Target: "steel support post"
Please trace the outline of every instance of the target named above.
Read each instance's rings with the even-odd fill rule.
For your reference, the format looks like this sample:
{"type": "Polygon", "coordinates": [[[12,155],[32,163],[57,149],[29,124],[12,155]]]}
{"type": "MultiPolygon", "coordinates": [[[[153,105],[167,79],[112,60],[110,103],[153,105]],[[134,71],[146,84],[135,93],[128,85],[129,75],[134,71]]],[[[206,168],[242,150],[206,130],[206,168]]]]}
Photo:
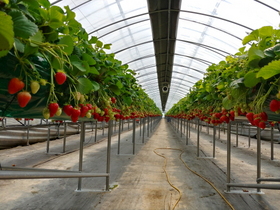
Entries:
{"type": "MultiPolygon", "coordinates": [[[[82,172],[83,164],[83,146],[85,138],[85,123],[83,120],[81,123],[80,143],[79,156],[79,172],[82,172]]],[[[82,186],[82,178],[79,178],[78,181],[78,185],[77,190],[80,191],[82,186]]]]}
{"type": "Polygon", "coordinates": [[[57,122],[57,138],[60,138],[60,124],[61,123],[57,122]]]}
{"type": "Polygon", "coordinates": [[[47,139],[47,145],[46,152],[49,153],[50,137],[50,125],[47,119],[48,128],[47,139]]]}
{"type": "Polygon", "coordinates": [[[216,137],[215,139],[216,133],[216,126],[213,125],[213,158],[215,158],[215,151],[216,137]]]}
{"type": "Polygon", "coordinates": [[[136,128],[136,120],[137,119],[133,118],[133,132],[132,136],[133,150],[133,155],[135,155],[136,142],[135,138],[136,128]]]}
{"type": "Polygon", "coordinates": [[[129,126],[130,122],[128,118],[127,123],[128,127],[127,127],[129,131],[129,126]]]}
{"type": "Polygon", "coordinates": [[[248,146],[250,149],[251,139],[251,125],[249,125],[248,132],[248,137],[249,135],[248,142],[248,146]]]}
{"type": "Polygon", "coordinates": [[[29,124],[30,126],[30,120],[27,120],[28,123],[27,124],[28,128],[27,126],[27,147],[29,144],[29,140],[30,142],[29,136],[30,130],[29,126],[30,128],[29,124]]]}
{"type": "Polygon", "coordinates": [[[63,146],[63,153],[65,153],[66,147],[66,134],[67,128],[67,124],[64,120],[64,133],[63,146]]]}
{"type": "Polygon", "coordinates": [[[236,147],[238,147],[238,138],[239,132],[238,127],[238,123],[236,123],[236,147]]]}
{"type": "Polygon", "coordinates": [[[144,143],[145,133],[145,122],[146,118],[143,118],[143,132],[142,139],[142,143],[144,143]]]}
{"type": "Polygon", "coordinates": [[[150,117],[148,115],[147,120],[148,118],[147,125],[147,137],[149,137],[150,123],[150,117]]]}
{"type": "Polygon", "coordinates": [[[220,131],[221,127],[220,129],[220,123],[218,126],[218,140],[220,140],[220,131]]]}
{"type": "Polygon", "coordinates": [[[124,120],[122,120],[122,132],[124,129],[124,120]]]}
{"type": "Polygon", "coordinates": [[[184,129],[184,133],[186,134],[186,119],[184,119],[184,127],[183,125],[184,129]]]}
{"type": "Polygon", "coordinates": [[[119,122],[119,126],[118,135],[118,149],[117,153],[119,156],[120,152],[120,141],[121,137],[120,139],[121,135],[121,127],[122,123],[120,122],[122,121],[120,118],[119,122]]]}
{"type": "Polygon", "coordinates": [[[139,119],[140,129],[139,136],[141,136],[142,128],[142,118],[139,119]]]}
{"type": "Polygon", "coordinates": [[[181,132],[180,137],[182,137],[183,133],[183,119],[181,117],[180,120],[181,121],[180,124],[180,134],[181,132]]]}
{"type": "Polygon", "coordinates": [[[97,142],[97,127],[98,121],[96,119],[95,124],[95,142],[97,142]]]}
{"type": "Polygon", "coordinates": [[[207,122],[207,133],[209,136],[209,124],[207,122]]]}
{"type": "Polygon", "coordinates": [[[102,134],[104,137],[105,127],[105,121],[102,121],[102,134]]]}
{"type": "Polygon", "coordinates": [[[189,125],[189,120],[187,120],[186,131],[186,145],[188,145],[188,139],[189,125]]]}
{"type": "MultiPolygon", "coordinates": [[[[230,121],[227,125],[227,183],[229,184],[231,181],[230,172],[231,174],[231,123],[230,121]]],[[[227,185],[227,190],[225,191],[230,192],[230,187],[231,186],[227,185]]]]}
{"type": "Polygon", "coordinates": [[[112,128],[112,120],[109,120],[108,125],[108,136],[107,151],[107,163],[106,172],[108,175],[106,178],[106,191],[109,191],[110,185],[109,187],[110,175],[110,167],[111,151],[111,144],[112,128]]]}
{"type": "Polygon", "coordinates": [[[274,160],[274,128],[272,124],[271,127],[271,160],[274,160]]]}
{"type": "Polygon", "coordinates": [[[189,121],[188,126],[188,138],[190,138],[190,134],[191,124],[192,121],[189,121]]]}
{"type": "Polygon", "coordinates": [[[200,135],[199,137],[200,133],[200,128],[199,130],[200,126],[199,123],[199,119],[197,119],[197,157],[199,157],[199,145],[200,135]]]}
{"type": "MultiPolygon", "coordinates": [[[[261,128],[257,127],[257,180],[261,177],[261,144],[260,133],[260,129],[261,128]]],[[[257,188],[257,192],[260,192],[261,190],[261,188],[257,188]]],[[[258,184],[260,184],[260,181],[257,181],[257,185],[258,184]]]]}

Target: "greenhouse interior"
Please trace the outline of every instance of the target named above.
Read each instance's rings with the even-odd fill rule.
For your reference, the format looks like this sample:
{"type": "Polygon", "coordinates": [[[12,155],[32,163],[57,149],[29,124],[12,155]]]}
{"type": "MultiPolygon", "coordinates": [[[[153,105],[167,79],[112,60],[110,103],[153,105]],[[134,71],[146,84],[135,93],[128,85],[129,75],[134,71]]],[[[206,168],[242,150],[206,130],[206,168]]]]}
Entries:
{"type": "Polygon", "coordinates": [[[278,210],[280,205],[280,114],[280,0],[136,0],[0,0],[0,198],[0,210],[202,210],[278,210]]]}

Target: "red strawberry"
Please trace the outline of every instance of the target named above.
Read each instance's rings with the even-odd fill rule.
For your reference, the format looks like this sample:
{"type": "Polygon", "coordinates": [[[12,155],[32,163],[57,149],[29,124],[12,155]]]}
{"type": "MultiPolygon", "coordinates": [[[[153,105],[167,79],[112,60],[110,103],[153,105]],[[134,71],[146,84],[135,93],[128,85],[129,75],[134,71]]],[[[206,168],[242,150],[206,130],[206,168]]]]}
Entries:
{"type": "Polygon", "coordinates": [[[8,86],[8,92],[11,94],[17,93],[19,91],[23,89],[25,85],[24,82],[17,78],[13,78],[9,81],[8,86]]]}
{"type": "Polygon", "coordinates": [[[253,119],[254,114],[251,112],[249,113],[247,113],[246,116],[247,118],[250,122],[253,121],[254,117],[253,119]]]}
{"type": "Polygon", "coordinates": [[[80,114],[81,113],[79,108],[73,108],[71,118],[72,122],[77,122],[78,118],[79,118],[80,114]]]}
{"type": "Polygon", "coordinates": [[[65,82],[67,78],[65,73],[60,71],[55,74],[55,79],[57,83],[57,84],[61,85],[65,82]]]}
{"type": "Polygon", "coordinates": [[[268,114],[267,116],[266,112],[261,112],[259,115],[263,121],[267,121],[268,119],[268,114]]]}
{"type": "Polygon", "coordinates": [[[17,98],[19,106],[23,108],[24,107],[27,105],[31,98],[31,94],[30,93],[26,91],[23,91],[17,94],[17,98]]]}
{"type": "Polygon", "coordinates": [[[73,106],[69,104],[68,105],[64,105],[63,108],[64,113],[69,116],[73,115],[72,114],[73,108],[73,106]]]}
{"type": "Polygon", "coordinates": [[[114,105],[116,102],[116,98],[115,97],[111,97],[111,101],[114,105]]]}
{"type": "Polygon", "coordinates": [[[261,129],[265,129],[266,126],[265,122],[261,121],[260,123],[259,121],[258,127],[263,128],[261,129]]]}
{"type": "Polygon", "coordinates": [[[92,104],[86,104],[86,105],[89,109],[90,110],[94,109],[93,108],[92,104]]]}
{"type": "Polygon", "coordinates": [[[56,113],[57,112],[59,107],[58,103],[57,103],[53,102],[55,103],[50,103],[48,106],[48,107],[50,111],[50,117],[53,117],[56,113]]]}
{"type": "Polygon", "coordinates": [[[277,100],[273,100],[271,101],[269,107],[270,105],[270,110],[274,112],[280,109],[280,105],[278,101],[277,100]]]}
{"type": "Polygon", "coordinates": [[[88,106],[81,105],[80,108],[81,106],[80,113],[80,117],[85,117],[89,109],[88,106]]]}

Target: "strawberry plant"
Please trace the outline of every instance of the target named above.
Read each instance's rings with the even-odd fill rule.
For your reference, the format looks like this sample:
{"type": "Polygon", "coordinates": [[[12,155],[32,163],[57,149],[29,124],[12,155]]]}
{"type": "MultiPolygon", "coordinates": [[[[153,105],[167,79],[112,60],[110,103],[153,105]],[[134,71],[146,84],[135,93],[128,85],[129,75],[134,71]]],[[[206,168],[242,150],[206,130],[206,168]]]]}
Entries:
{"type": "Polygon", "coordinates": [[[25,85],[23,81],[18,78],[12,78],[9,82],[8,87],[8,91],[10,94],[14,94],[18,92],[23,89],[25,85]]]}

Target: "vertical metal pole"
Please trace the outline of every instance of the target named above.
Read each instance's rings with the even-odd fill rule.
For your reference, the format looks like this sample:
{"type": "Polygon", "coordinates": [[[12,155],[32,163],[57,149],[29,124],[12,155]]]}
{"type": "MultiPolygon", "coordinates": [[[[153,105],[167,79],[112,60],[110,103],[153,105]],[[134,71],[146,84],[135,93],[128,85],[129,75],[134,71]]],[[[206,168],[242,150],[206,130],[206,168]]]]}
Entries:
{"type": "Polygon", "coordinates": [[[57,122],[57,138],[60,138],[60,122],[57,122]]]}
{"type": "Polygon", "coordinates": [[[133,133],[132,137],[133,147],[133,155],[135,155],[136,140],[135,139],[135,132],[136,128],[135,130],[136,126],[136,120],[137,119],[133,118],[133,133]]]}
{"type": "Polygon", "coordinates": [[[98,121],[96,119],[95,124],[95,143],[97,140],[97,127],[98,121]]]}
{"type": "Polygon", "coordinates": [[[182,137],[183,133],[183,118],[180,118],[181,124],[180,130],[181,132],[180,136],[182,137]]]}
{"type": "Polygon", "coordinates": [[[215,158],[215,142],[216,144],[215,140],[216,141],[215,135],[216,137],[216,127],[217,126],[213,125],[213,158],[215,158]]]}
{"type": "Polygon", "coordinates": [[[29,140],[30,142],[29,135],[30,131],[29,133],[30,130],[29,126],[30,124],[30,120],[26,120],[28,121],[27,126],[28,126],[27,129],[27,145],[29,145],[29,140]]]}
{"type": "Polygon", "coordinates": [[[180,124],[180,118],[176,118],[178,119],[177,122],[177,133],[179,133],[180,127],[179,128],[180,124]]]}
{"type": "Polygon", "coordinates": [[[238,127],[238,123],[236,123],[236,147],[238,147],[238,138],[239,132],[238,127]]]}
{"type": "Polygon", "coordinates": [[[47,119],[48,128],[47,141],[47,150],[46,148],[47,151],[45,152],[49,153],[50,137],[50,125],[47,119]]]}
{"type": "MultiPolygon", "coordinates": [[[[230,175],[231,171],[231,123],[230,121],[227,125],[227,183],[230,183],[231,181],[230,175]]],[[[227,192],[230,192],[230,186],[227,186],[227,192]]]]}
{"type": "MultiPolygon", "coordinates": [[[[79,158],[79,172],[82,172],[83,160],[83,146],[85,138],[85,123],[83,120],[81,123],[80,143],[79,158]]],[[[78,178],[78,186],[77,190],[81,190],[82,182],[82,178],[78,178]]]]}
{"type": "Polygon", "coordinates": [[[199,119],[197,119],[197,157],[199,157],[199,141],[200,139],[199,140],[200,128],[199,130],[200,126],[199,123],[199,119]]]}
{"type": "Polygon", "coordinates": [[[271,126],[271,160],[274,160],[274,141],[273,143],[274,139],[274,128],[272,124],[271,126]]]}
{"type": "Polygon", "coordinates": [[[207,134],[209,134],[209,124],[207,122],[207,134]]]}
{"type": "Polygon", "coordinates": [[[149,137],[150,123],[150,117],[148,115],[147,120],[148,118],[147,125],[147,137],[149,137]]]}
{"type": "Polygon", "coordinates": [[[108,172],[109,176],[106,177],[106,191],[109,191],[110,186],[109,185],[110,177],[110,167],[111,151],[111,144],[112,128],[112,120],[109,120],[108,127],[108,137],[107,152],[107,163],[106,172],[107,174],[108,172]]]}
{"type": "Polygon", "coordinates": [[[140,126],[140,130],[139,134],[141,137],[141,133],[142,129],[141,130],[142,124],[142,118],[139,118],[140,122],[139,120],[140,126]]]}
{"type": "Polygon", "coordinates": [[[143,132],[142,139],[142,143],[144,143],[145,131],[145,119],[147,118],[143,118],[143,132]]]}
{"type": "Polygon", "coordinates": [[[188,125],[189,127],[189,121],[187,119],[186,132],[186,145],[188,145],[188,133],[189,131],[188,132],[189,129],[188,125]]]}
{"type": "Polygon", "coordinates": [[[184,120],[184,132],[186,135],[186,119],[182,119],[184,120]]]}
{"type": "Polygon", "coordinates": [[[191,125],[191,121],[189,121],[188,124],[188,138],[190,138],[190,133],[191,125]]]}
{"type": "Polygon", "coordinates": [[[130,125],[129,127],[130,122],[129,118],[127,121],[128,127],[128,131],[129,129],[130,125]]]}
{"type": "MultiPolygon", "coordinates": [[[[261,146],[260,133],[260,129],[261,128],[257,127],[257,180],[261,177],[261,146]]],[[[257,188],[257,192],[259,192],[262,190],[259,188],[257,188]]],[[[257,182],[259,185],[260,181],[257,181],[257,182]]]]}
{"type": "Polygon", "coordinates": [[[63,147],[63,153],[65,153],[66,147],[66,132],[67,128],[67,124],[64,120],[64,134],[63,147]]]}
{"type": "Polygon", "coordinates": [[[220,140],[220,125],[219,123],[218,130],[218,140],[220,140]]]}
{"type": "Polygon", "coordinates": [[[122,120],[122,132],[124,128],[123,129],[124,125],[124,120],[122,120]]]}
{"type": "Polygon", "coordinates": [[[102,121],[102,134],[104,137],[105,125],[105,121],[102,121]]]}
{"type": "Polygon", "coordinates": [[[250,149],[251,137],[251,131],[250,133],[251,129],[251,125],[249,125],[248,131],[249,135],[248,142],[248,146],[250,149]]]}
{"type": "Polygon", "coordinates": [[[120,118],[119,122],[119,126],[118,135],[118,150],[117,154],[120,154],[120,143],[121,131],[121,127],[122,123],[120,122],[122,121],[120,118]]]}

